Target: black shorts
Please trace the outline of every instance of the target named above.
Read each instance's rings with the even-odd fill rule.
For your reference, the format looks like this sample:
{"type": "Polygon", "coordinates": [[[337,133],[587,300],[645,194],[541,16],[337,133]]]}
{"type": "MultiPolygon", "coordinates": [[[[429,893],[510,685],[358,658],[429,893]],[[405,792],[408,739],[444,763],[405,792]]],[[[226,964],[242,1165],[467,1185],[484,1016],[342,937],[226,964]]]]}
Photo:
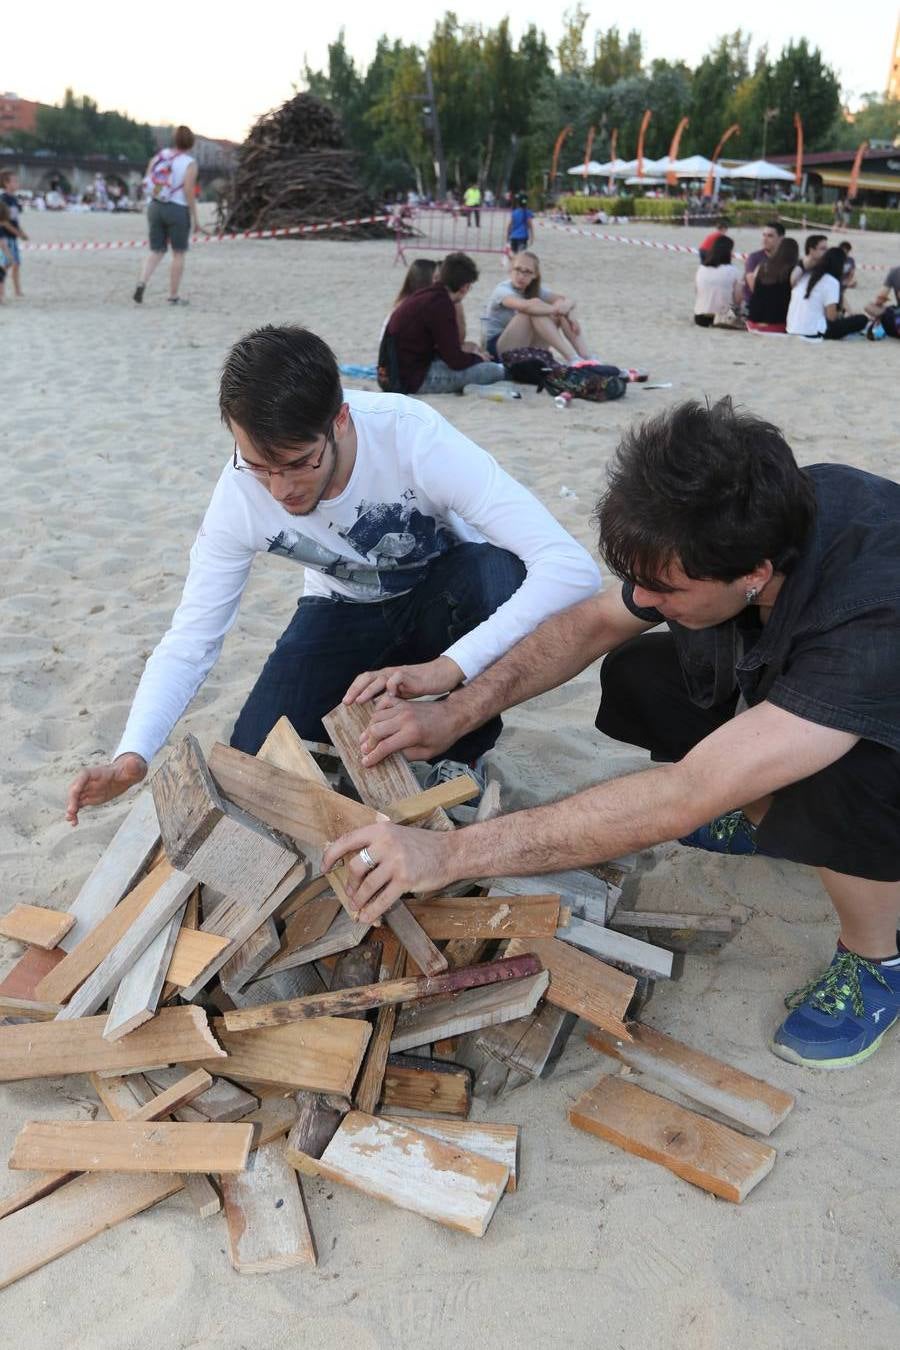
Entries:
{"type": "Polygon", "coordinates": [[[510,251],[514,254],[528,249],[528,238],[512,238],[508,240],[510,251]]]}
{"type": "MultiPolygon", "coordinates": [[[[759,847],[773,856],[866,879],[887,882],[900,881],[900,753],[874,741],[860,740],[849,752],[823,770],[775,792],[771,806],[758,828],[759,847]]],[[[706,710],[690,701],[671,634],[653,632],[634,638],[606,656],[601,668],[602,698],[595,725],[612,739],[647,748],[655,761],[677,762],[710,733],[735,715],[737,696],[706,710]]]]}

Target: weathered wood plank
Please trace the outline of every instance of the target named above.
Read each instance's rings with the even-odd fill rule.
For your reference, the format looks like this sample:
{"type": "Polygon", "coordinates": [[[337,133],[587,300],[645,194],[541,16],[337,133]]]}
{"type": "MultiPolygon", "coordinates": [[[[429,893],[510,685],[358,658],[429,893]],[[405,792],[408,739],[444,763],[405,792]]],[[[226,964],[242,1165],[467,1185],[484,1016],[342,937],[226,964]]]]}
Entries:
{"type": "Polygon", "coordinates": [[[316,1251],[297,1174],[285,1159],[283,1147],[280,1142],[267,1145],[257,1150],[247,1169],[238,1175],[222,1179],[223,1200],[229,1235],[230,1258],[233,1268],[241,1274],[258,1274],[300,1266],[315,1266],[316,1251]]]}
{"type": "Polygon", "coordinates": [[[66,958],[63,950],[59,947],[47,951],[36,947],[30,947],[9,970],[0,983],[0,996],[46,1002],[58,1002],[62,1000],[46,999],[38,991],[42,981],[66,958]]]}
{"type": "Polygon", "coordinates": [[[462,1232],[482,1237],[509,1180],[508,1167],[441,1141],[398,1122],[353,1111],[346,1116],[316,1165],[322,1176],[462,1232]]]}
{"type": "Polygon", "coordinates": [[[568,946],[557,938],[515,939],[507,946],[507,956],[530,952],[536,954],[545,968],[550,972],[550,984],[546,995],[547,1001],[627,1040],[630,1034],[623,1021],[636,987],[636,979],[592,957],[568,946]]]}
{"type": "MultiPolygon", "coordinates": [[[[0,1225],[0,1289],[4,1288],[104,1231],[130,1218],[182,1189],[186,1179],[174,1174],[128,1175],[88,1174],[77,1178],[50,1195],[4,1219],[0,1225]]],[[[273,1099],[256,1114],[261,1133],[256,1143],[260,1146],[277,1138],[289,1129],[296,1115],[296,1105],[288,1099],[273,1099]]]]}
{"type": "Polygon", "coordinates": [[[246,1166],[254,1127],[237,1123],[200,1125],[165,1122],[136,1122],[130,1121],[30,1121],[22,1127],[14,1143],[8,1166],[13,1170],[58,1170],[127,1172],[131,1173],[215,1171],[220,1173],[239,1172],[246,1166]]]}
{"type": "MultiPolygon", "coordinates": [[[[230,1033],[220,1019],[214,1020],[213,1027],[228,1055],[227,1070],[229,1078],[256,1083],[269,1083],[291,1089],[338,1093],[350,1097],[371,1031],[368,1022],[330,1017],[321,1017],[314,1020],[260,1030],[230,1033]]],[[[213,1062],[210,1070],[222,1072],[226,1066],[213,1062]]]]}
{"type": "Polygon", "coordinates": [[[107,914],[86,934],[82,942],[72,948],[41,980],[36,989],[37,997],[62,1004],[79,989],[121,940],[158,893],[174,874],[174,869],[164,860],[150,872],[107,914]]]}
{"type": "Polygon", "coordinates": [[[551,894],[522,896],[515,898],[493,895],[482,897],[437,896],[408,902],[408,909],[431,939],[503,939],[521,937],[555,936],[559,921],[559,896],[551,894]]]}
{"type": "MultiPolygon", "coordinates": [[[[354,1101],[357,1109],[372,1114],[381,1095],[391,1040],[397,1013],[397,1004],[387,1004],[380,1007],[376,1017],[375,1026],[358,1080],[354,1101]]],[[[382,984],[398,979],[405,964],[405,950],[397,944],[390,970],[382,966],[382,984]]]]}
{"type": "Polygon", "coordinates": [[[136,798],[130,810],[67,911],[75,917],[75,924],[58,944],[67,952],[73,951],[96,926],[134,886],[155,853],[160,837],[154,802],[150,790],[143,790],[136,798]]]}
{"type": "Polygon", "coordinates": [[[0,936],[49,950],[55,948],[74,925],[76,921],[74,914],[43,907],[18,903],[7,913],[0,916],[0,936]]]}
{"type": "MultiPolygon", "coordinates": [[[[197,1172],[184,1175],[185,1188],[199,1217],[208,1218],[220,1212],[222,1207],[220,1196],[207,1175],[197,1172]]],[[[152,1105],[157,1090],[144,1074],[132,1074],[122,1079],[105,1081],[120,1083],[129,1094],[146,1108],[152,1105]]],[[[205,1123],[206,1118],[194,1110],[192,1104],[185,1103],[175,1107],[171,1113],[175,1120],[187,1123],[205,1123]]],[[[117,1114],[102,1087],[103,1080],[100,1075],[92,1074],[91,1080],[114,1119],[140,1118],[127,1108],[117,1114]]],[[[208,1085],[211,1080],[209,1074],[200,1069],[208,1085]]],[[[173,1083],[170,1087],[178,1086],[173,1083]]]]}
{"type": "Polygon", "coordinates": [[[384,915],[384,921],[396,938],[401,942],[416,965],[424,974],[436,974],[449,968],[447,960],[415,920],[404,901],[398,899],[384,915]]]}
{"type": "Polygon", "coordinates": [[[361,1012],[390,1003],[399,1003],[422,999],[432,999],[437,995],[455,994],[465,990],[512,981],[537,974],[541,968],[539,958],[520,956],[432,976],[412,977],[390,981],[383,981],[350,989],[334,989],[322,994],[226,1012],[223,1020],[228,1031],[245,1031],[262,1027],[281,1025],[299,1020],[361,1012]]]}
{"type": "Polygon", "coordinates": [[[225,815],[224,805],[211,777],[198,742],[193,735],[187,734],[170,752],[167,758],[153,774],[150,784],[166,855],[173,867],[184,870],[198,849],[225,815]]]}
{"type": "MultiPolygon", "coordinates": [[[[195,1112],[200,1116],[215,1123],[241,1120],[259,1108],[259,1099],[222,1077],[212,1077],[209,1085],[201,1094],[194,1098],[191,1104],[195,1112]]],[[[179,1069],[153,1069],[144,1075],[157,1091],[165,1090],[177,1082],[181,1074],[179,1069]]]]}
{"type": "Polygon", "coordinates": [[[177,988],[182,988],[197,980],[214,958],[222,952],[229,944],[229,938],[212,933],[187,928],[182,924],[166,975],[167,981],[177,988]]]}
{"type": "Polygon", "coordinates": [[[240,992],[253,977],[258,974],[263,966],[278,953],[280,946],[280,939],[274,919],[269,917],[259,926],[239,949],[235,951],[220,971],[220,982],[222,987],[229,995],[240,992]]]}
{"type": "Polygon", "coordinates": [[[187,900],[144,950],[120,981],[112,1000],[103,1038],[115,1041],[130,1033],[153,1016],[157,1007],[182,921],[187,900]]]}
{"type": "Polygon", "coordinates": [[[451,1145],[490,1159],[508,1169],[509,1177],[506,1189],[510,1194],[517,1189],[519,1161],[519,1126],[470,1121],[460,1121],[434,1117],[417,1117],[412,1119],[387,1115],[382,1117],[402,1125],[412,1125],[416,1131],[429,1135],[451,1145]]]}
{"type": "Polygon", "coordinates": [[[494,893],[517,895],[552,893],[559,895],[560,902],[574,913],[598,923],[605,923],[610,910],[610,886],[607,882],[582,868],[528,877],[505,876],[484,881],[494,893]]]}
{"type": "Polygon", "coordinates": [[[88,1016],[96,1011],[114,991],[139,957],[163,928],[167,926],[175,915],[180,913],[194,885],[193,880],[185,874],[177,871],[170,874],[146,906],[99,965],[78,989],[60,1013],[57,1020],[72,1020],[88,1016]]]}
{"type": "Polygon", "coordinates": [[[567,926],[559,928],[556,935],[559,939],[573,946],[591,953],[604,960],[628,965],[636,974],[665,979],[672,978],[673,957],[671,952],[635,938],[572,915],[567,926]]]}
{"type": "Polygon", "coordinates": [[[381,1104],[384,1111],[408,1110],[444,1114],[465,1118],[470,1114],[472,1099],[472,1075],[467,1069],[433,1060],[413,1059],[407,1056],[389,1056],[384,1076],[381,1104]]]}
{"type": "Polygon", "coordinates": [[[16,998],[0,994],[0,1017],[12,1017],[32,1021],[42,1021],[53,1020],[59,1012],[61,1005],[28,999],[16,998]]]}
{"type": "Polygon", "coordinates": [[[156,1017],[120,1042],[107,1042],[102,1034],[106,1019],[103,1015],[66,1022],[58,1021],[0,1027],[0,1082],[96,1071],[125,1072],[146,1067],[179,1063],[213,1062],[220,1066],[226,1055],[209,1030],[205,1013],[195,1006],[162,1009],[156,1017]]]}
{"type": "Polygon", "coordinates": [[[630,1028],[633,1037],[628,1043],[601,1032],[592,1032],[587,1039],[592,1047],[643,1073],[750,1129],[768,1136],[783,1120],[796,1104],[793,1095],[688,1046],[643,1024],[633,1023],[630,1028]]]}
{"type": "Polygon", "coordinates": [[[545,1002],[529,1017],[484,1031],[477,1036],[476,1045],[482,1050],[505,1065],[515,1073],[533,1079],[540,1077],[560,1055],[577,1020],[576,1016],[545,1002]]]}
{"type": "Polygon", "coordinates": [[[422,1001],[407,1007],[398,1016],[390,1047],[392,1053],[398,1053],[452,1035],[458,1035],[529,1015],[548,987],[549,975],[546,970],[521,979],[422,1001]]]}
{"type": "Polygon", "coordinates": [[[771,1171],[776,1155],[774,1149],[616,1077],[605,1076],[569,1109],[569,1122],[638,1156],[659,1163],[682,1178],[737,1204],[771,1171]]]}
{"type": "MultiPolygon", "coordinates": [[[[312,896],[300,908],[295,908],[287,922],[279,944],[279,949],[260,973],[265,976],[293,967],[289,960],[296,952],[302,952],[305,947],[324,937],[331,927],[342,908],[339,900],[331,894],[312,896]]],[[[306,957],[297,964],[307,964],[306,957]]]]}

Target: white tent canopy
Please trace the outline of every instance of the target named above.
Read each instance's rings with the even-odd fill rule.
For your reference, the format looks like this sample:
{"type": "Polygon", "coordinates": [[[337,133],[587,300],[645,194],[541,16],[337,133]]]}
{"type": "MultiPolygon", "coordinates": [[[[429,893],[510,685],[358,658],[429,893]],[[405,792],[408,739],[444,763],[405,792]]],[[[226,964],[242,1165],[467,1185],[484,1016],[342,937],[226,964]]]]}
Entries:
{"type": "Polygon", "coordinates": [[[781,167],[762,160],[758,160],[734,168],[721,170],[722,175],[732,178],[753,180],[757,181],[764,180],[794,181],[794,174],[781,167]]]}
{"type": "Polygon", "coordinates": [[[677,160],[673,164],[665,166],[674,171],[678,177],[695,178],[705,177],[714,166],[710,160],[700,154],[677,160]]]}
{"type": "Polygon", "coordinates": [[[585,168],[584,162],[567,170],[568,175],[579,175],[584,177],[591,176],[601,176],[606,172],[605,167],[592,159],[585,168]]]}

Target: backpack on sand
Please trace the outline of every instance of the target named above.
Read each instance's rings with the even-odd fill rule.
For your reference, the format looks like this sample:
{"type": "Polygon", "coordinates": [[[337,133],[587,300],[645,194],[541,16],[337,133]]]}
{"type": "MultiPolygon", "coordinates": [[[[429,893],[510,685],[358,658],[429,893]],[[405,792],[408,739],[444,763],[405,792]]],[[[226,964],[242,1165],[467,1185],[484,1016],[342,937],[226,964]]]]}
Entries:
{"type": "Polygon", "coordinates": [[[622,376],[618,367],[585,361],[572,366],[555,365],[545,373],[544,388],[553,395],[567,393],[573,397],[595,402],[613,401],[625,395],[628,381],[622,376]]]}

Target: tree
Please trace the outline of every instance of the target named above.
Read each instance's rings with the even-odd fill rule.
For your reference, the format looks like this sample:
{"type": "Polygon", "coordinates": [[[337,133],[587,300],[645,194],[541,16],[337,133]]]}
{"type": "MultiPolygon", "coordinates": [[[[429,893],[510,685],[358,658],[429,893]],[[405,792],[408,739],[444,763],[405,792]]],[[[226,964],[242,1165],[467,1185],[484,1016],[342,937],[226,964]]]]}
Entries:
{"type": "Polygon", "coordinates": [[[587,52],[583,43],[584,31],[590,14],[578,0],[574,9],[567,10],[563,17],[564,26],[563,33],[557,48],[557,57],[561,75],[578,75],[585,71],[587,64],[587,52]]]}
{"type": "Polygon", "coordinates": [[[854,149],[865,139],[895,145],[900,137],[900,100],[884,98],[876,93],[870,92],[863,95],[861,109],[851,114],[843,110],[828,136],[829,145],[844,149],[854,149]]]}
{"type": "Polygon", "coordinates": [[[840,109],[840,84],[835,72],[825,64],[818,48],[810,48],[805,38],[795,43],[789,42],[772,68],[770,89],[772,105],[779,109],[771,122],[767,148],[769,153],[790,153],[795,146],[794,114],[799,113],[803,123],[806,149],[812,150],[826,146],[833,126],[840,109]]]}
{"type": "Polygon", "coordinates": [[[691,98],[690,123],[685,135],[686,153],[702,153],[710,157],[727,123],[729,107],[736,90],[749,74],[749,38],[739,29],[733,33],[720,38],[712,50],[702,59],[693,76],[691,98]]]}
{"type": "Polygon", "coordinates": [[[39,105],[36,119],[36,138],[41,147],[74,155],[103,155],[114,158],[122,157],[133,162],[145,163],[156,148],[151,128],[117,112],[100,112],[97,103],[87,95],[76,96],[72,89],[66,89],[62,105],[49,106],[39,105]]]}
{"type": "Polygon", "coordinates": [[[593,62],[590,71],[593,81],[604,86],[611,86],[619,80],[640,75],[642,71],[643,55],[641,34],[636,30],[630,30],[623,46],[618,27],[611,27],[605,32],[595,33],[593,62]]]}

